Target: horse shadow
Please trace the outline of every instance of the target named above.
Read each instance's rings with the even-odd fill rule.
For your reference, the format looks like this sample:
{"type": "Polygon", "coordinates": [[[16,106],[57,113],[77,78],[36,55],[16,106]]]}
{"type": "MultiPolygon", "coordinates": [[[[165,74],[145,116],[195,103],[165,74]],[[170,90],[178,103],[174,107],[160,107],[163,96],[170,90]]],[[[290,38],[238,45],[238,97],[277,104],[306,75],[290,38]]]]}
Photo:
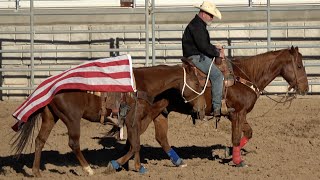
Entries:
{"type": "MultiPolygon", "coordinates": [[[[210,160],[219,161],[220,164],[229,164],[232,160],[232,152],[233,148],[220,144],[214,144],[216,145],[208,146],[192,146],[172,147],[182,159],[191,159],[195,158],[206,159],[210,160]],[[216,153],[218,151],[224,151],[223,155],[216,153]]],[[[170,158],[168,156],[161,147],[156,147],[145,145],[141,145],[140,155],[141,157],[141,162],[144,163],[148,163],[147,160],[166,160],[170,158]]],[[[101,139],[97,142],[104,147],[109,147],[111,143],[108,143],[108,138],[99,138],[101,139]]],[[[119,148],[118,149],[122,151],[123,154],[120,157],[127,152],[124,144],[117,144],[119,148]]],[[[246,157],[246,155],[251,152],[244,149],[241,149],[241,154],[246,157]]]]}
{"type": "MultiPolygon", "coordinates": [[[[99,139],[98,143],[104,147],[101,149],[92,149],[94,150],[83,149],[82,152],[85,157],[91,166],[96,167],[107,167],[108,163],[112,160],[120,158],[126,152],[126,148],[124,143],[119,142],[115,139],[111,137],[95,137],[92,139],[99,139]]],[[[218,150],[224,150],[227,148],[231,148],[220,144],[209,146],[193,146],[173,147],[182,159],[189,159],[198,158],[218,161],[222,164],[228,164],[232,159],[217,155],[214,155],[213,151],[214,152],[218,150]]],[[[57,166],[74,167],[80,166],[75,156],[71,150],[67,153],[63,154],[58,151],[48,150],[50,151],[42,151],[40,170],[46,170],[46,164],[52,164],[57,166]]],[[[0,174],[5,174],[6,172],[5,167],[9,167],[13,169],[16,173],[20,173],[27,177],[32,176],[26,172],[25,167],[32,168],[34,154],[33,152],[28,154],[22,154],[18,160],[14,155],[10,155],[5,157],[0,157],[0,174]]],[[[149,160],[169,160],[169,158],[166,154],[161,147],[154,147],[145,145],[141,145],[141,162],[147,164],[149,160]]],[[[56,173],[61,173],[57,171],[51,170],[49,171],[56,173]]]]}

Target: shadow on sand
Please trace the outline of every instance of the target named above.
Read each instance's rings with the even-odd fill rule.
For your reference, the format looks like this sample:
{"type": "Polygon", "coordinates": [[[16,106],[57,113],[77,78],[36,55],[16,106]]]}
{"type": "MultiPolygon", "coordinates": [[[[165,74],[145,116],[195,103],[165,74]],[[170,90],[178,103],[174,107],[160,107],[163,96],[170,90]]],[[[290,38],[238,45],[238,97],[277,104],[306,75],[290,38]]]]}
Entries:
{"type": "MultiPolygon", "coordinates": [[[[99,139],[99,144],[103,145],[103,149],[97,149],[93,150],[83,149],[82,152],[86,159],[92,166],[105,167],[108,165],[109,161],[119,158],[125,153],[125,143],[117,142],[114,138],[106,137],[101,138],[99,137],[95,137],[92,139],[99,139]]],[[[173,147],[182,159],[189,159],[198,158],[212,160],[218,160],[220,163],[225,164],[231,161],[230,157],[225,158],[212,153],[218,150],[224,150],[227,148],[231,148],[220,144],[216,145],[208,146],[204,147],[200,146],[195,146],[173,147]]],[[[55,151],[42,151],[41,161],[41,165],[40,169],[43,170],[45,169],[45,164],[52,164],[58,166],[75,167],[80,165],[72,151],[64,154],[59,153],[59,151],[55,151]]],[[[0,156],[0,175],[5,173],[4,167],[11,167],[17,173],[21,173],[27,176],[31,176],[25,172],[24,166],[27,166],[28,168],[32,168],[34,153],[30,153],[28,154],[22,154],[19,159],[16,159],[14,155],[3,157],[0,156]]],[[[158,147],[145,146],[141,146],[141,162],[147,164],[147,160],[167,160],[169,159],[167,155],[162,148],[158,147]]]]}

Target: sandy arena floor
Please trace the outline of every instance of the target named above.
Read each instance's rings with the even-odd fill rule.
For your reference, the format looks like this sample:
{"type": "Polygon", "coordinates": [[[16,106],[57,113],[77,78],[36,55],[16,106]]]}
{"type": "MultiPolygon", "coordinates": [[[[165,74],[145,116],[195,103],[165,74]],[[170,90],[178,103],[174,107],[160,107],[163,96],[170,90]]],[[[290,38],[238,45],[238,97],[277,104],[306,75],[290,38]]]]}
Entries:
{"type": "MultiPolygon", "coordinates": [[[[111,174],[104,173],[108,161],[119,157],[119,153],[123,147],[123,142],[117,142],[112,139],[104,137],[104,133],[109,130],[109,126],[102,126],[98,123],[93,123],[83,120],[81,126],[81,147],[87,160],[93,167],[95,174],[91,178],[84,174],[76,158],[68,146],[68,138],[65,125],[60,121],[55,126],[49,138],[42,154],[42,179],[60,180],[65,179],[138,179],[142,180],[147,179],[238,179],[254,180],[261,179],[291,179],[312,180],[320,179],[320,96],[300,96],[290,104],[278,104],[266,97],[260,97],[252,112],[248,116],[248,121],[253,129],[253,137],[245,147],[246,153],[243,157],[249,167],[243,168],[234,167],[229,158],[225,159],[223,147],[231,145],[230,122],[226,119],[222,119],[217,130],[214,121],[200,121],[193,125],[190,116],[183,115],[171,112],[169,120],[169,142],[189,166],[182,168],[174,167],[169,159],[154,138],[154,127],[152,122],[147,130],[141,137],[143,164],[148,170],[147,174],[142,175],[132,170],[133,159],[129,163],[130,167],[129,171],[124,170],[111,174]]],[[[19,161],[13,158],[10,145],[10,141],[14,133],[10,128],[15,122],[11,115],[16,108],[20,105],[23,101],[1,101],[0,106],[0,126],[1,130],[0,163],[0,179],[27,179],[32,176],[33,148],[26,151],[19,161]]],[[[280,97],[272,96],[279,101],[280,97]]]]}

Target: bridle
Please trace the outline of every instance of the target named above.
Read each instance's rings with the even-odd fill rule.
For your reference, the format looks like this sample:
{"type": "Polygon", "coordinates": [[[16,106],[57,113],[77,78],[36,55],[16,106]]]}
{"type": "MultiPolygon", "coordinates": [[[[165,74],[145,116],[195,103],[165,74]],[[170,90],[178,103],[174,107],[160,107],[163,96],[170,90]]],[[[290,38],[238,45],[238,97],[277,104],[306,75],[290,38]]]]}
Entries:
{"type": "MultiPolygon", "coordinates": [[[[285,103],[289,101],[291,105],[291,101],[296,98],[296,91],[292,96],[291,94],[291,98],[287,95],[289,95],[289,91],[296,86],[297,87],[299,86],[300,80],[303,77],[301,77],[298,79],[297,67],[295,61],[296,63],[299,56],[298,51],[295,51],[295,56],[294,54],[292,58],[291,56],[292,67],[293,65],[293,71],[295,78],[295,84],[291,84],[287,90],[287,91],[284,97],[279,101],[276,100],[272,98],[267,95],[266,96],[270,99],[278,103],[285,103]]],[[[295,89],[294,89],[295,91],[297,90],[295,89]]],[[[267,92],[264,90],[263,90],[263,91],[267,92]]]]}
{"type": "MultiPolygon", "coordinates": [[[[246,80],[240,77],[236,77],[236,80],[241,83],[247,86],[256,93],[257,97],[263,92],[268,92],[263,89],[259,89],[253,82],[246,80]]],[[[295,51],[295,55],[292,55],[291,60],[293,68],[295,78],[295,82],[294,86],[292,85],[290,85],[286,93],[287,95],[291,89],[295,86],[298,86],[300,78],[298,79],[297,71],[297,67],[295,63],[297,58],[298,58],[298,53],[299,52],[295,51]]],[[[243,72],[241,68],[237,67],[244,73],[244,75],[248,77],[245,72],[243,72]]],[[[280,54],[276,56],[278,56],[282,54],[283,53],[279,53],[280,54]]],[[[276,59],[278,57],[274,58],[276,59]]]]}
{"type": "MultiPolygon", "coordinates": [[[[293,67],[293,69],[295,77],[295,84],[293,85],[298,86],[299,86],[300,79],[302,78],[301,76],[298,80],[297,69],[298,68],[295,63],[296,61],[297,63],[297,59],[299,55],[298,52],[295,51],[296,57],[294,54],[293,57],[291,59],[293,67]]],[[[288,89],[289,92],[294,86],[292,85],[290,85],[288,89]]]]}

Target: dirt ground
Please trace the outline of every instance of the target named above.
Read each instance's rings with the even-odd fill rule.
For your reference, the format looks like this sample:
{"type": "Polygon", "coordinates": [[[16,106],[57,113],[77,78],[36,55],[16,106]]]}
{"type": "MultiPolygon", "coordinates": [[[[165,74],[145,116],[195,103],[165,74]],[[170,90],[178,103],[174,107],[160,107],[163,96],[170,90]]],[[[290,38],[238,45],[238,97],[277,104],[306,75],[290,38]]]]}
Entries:
{"type": "MultiPolygon", "coordinates": [[[[55,126],[42,153],[42,165],[41,169],[42,179],[60,180],[65,179],[153,179],[244,179],[252,180],[261,179],[320,179],[320,96],[300,96],[291,103],[279,104],[262,95],[253,110],[248,116],[248,121],[253,129],[253,137],[244,148],[244,159],[248,166],[243,168],[234,167],[230,157],[224,158],[224,147],[231,146],[230,122],[226,119],[222,119],[217,129],[215,129],[215,121],[199,121],[193,126],[190,116],[183,115],[176,113],[171,113],[169,119],[169,142],[188,166],[183,168],[174,166],[154,138],[154,127],[152,122],[147,130],[141,137],[143,165],[147,168],[148,172],[142,175],[132,170],[133,159],[129,163],[129,171],[124,170],[110,174],[105,173],[107,164],[110,160],[118,158],[125,142],[116,142],[114,139],[103,137],[109,127],[83,120],[81,126],[81,147],[86,158],[96,173],[90,177],[83,173],[76,158],[68,146],[68,138],[64,124],[60,120],[55,126]]],[[[1,101],[0,106],[0,126],[1,130],[0,161],[0,179],[28,179],[33,176],[31,169],[32,165],[34,148],[29,148],[19,160],[14,159],[9,142],[14,134],[10,127],[16,122],[11,115],[16,108],[20,105],[23,101],[1,101]]],[[[271,96],[279,101],[279,96],[271,96]]]]}

